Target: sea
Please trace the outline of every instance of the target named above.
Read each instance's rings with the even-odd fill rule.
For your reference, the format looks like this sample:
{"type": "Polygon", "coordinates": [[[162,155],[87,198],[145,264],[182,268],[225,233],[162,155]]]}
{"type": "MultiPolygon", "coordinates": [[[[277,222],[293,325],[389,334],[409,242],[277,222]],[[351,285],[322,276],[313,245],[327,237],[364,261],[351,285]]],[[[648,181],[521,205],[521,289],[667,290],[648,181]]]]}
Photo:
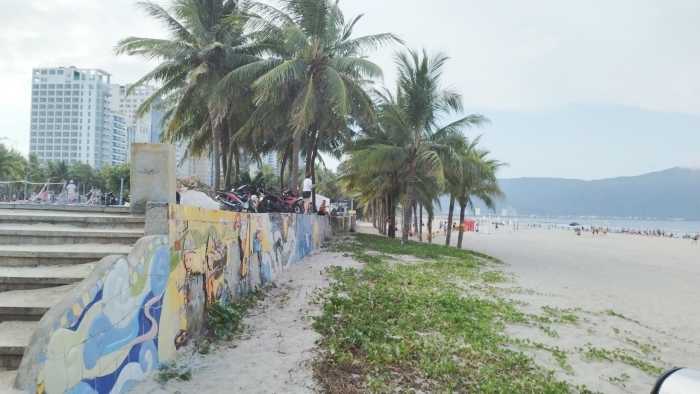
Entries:
{"type": "MultiPolygon", "coordinates": [[[[491,216],[466,216],[467,219],[483,221],[493,223],[497,222],[511,225],[517,221],[519,227],[530,227],[534,226],[541,227],[572,228],[577,226],[570,226],[571,223],[576,223],[580,226],[585,227],[604,227],[614,231],[624,229],[643,232],[646,230],[661,231],[667,234],[671,234],[682,237],[685,235],[691,236],[700,233],[700,221],[639,220],[629,219],[589,218],[558,218],[497,216],[492,214],[491,216]]],[[[448,216],[436,216],[435,222],[446,221],[448,216]]],[[[459,217],[456,214],[452,221],[457,221],[459,217]]]]}

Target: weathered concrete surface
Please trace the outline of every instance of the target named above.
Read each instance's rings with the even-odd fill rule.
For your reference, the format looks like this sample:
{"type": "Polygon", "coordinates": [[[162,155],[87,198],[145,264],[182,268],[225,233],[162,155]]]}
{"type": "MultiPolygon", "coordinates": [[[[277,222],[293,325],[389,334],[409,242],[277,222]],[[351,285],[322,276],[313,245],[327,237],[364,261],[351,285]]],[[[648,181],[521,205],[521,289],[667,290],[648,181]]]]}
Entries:
{"type": "Polygon", "coordinates": [[[35,321],[40,319],[49,309],[70,292],[74,285],[65,285],[51,288],[28,290],[20,290],[4,292],[0,298],[0,322],[11,320],[30,321],[35,321]]]}
{"type": "Polygon", "coordinates": [[[118,243],[123,244],[133,244],[144,234],[142,230],[136,229],[100,229],[96,228],[86,229],[82,229],[64,225],[42,224],[10,224],[0,223],[0,245],[29,245],[33,244],[40,245],[53,245],[95,243],[104,244],[118,243]]]}
{"type": "Polygon", "coordinates": [[[0,266],[9,267],[24,267],[42,265],[72,265],[88,263],[97,261],[108,255],[115,254],[127,254],[131,249],[131,245],[111,244],[76,244],[74,245],[0,245],[0,266]]]}
{"type": "MultiPolygon", "coordinates": [[[[23,355],[32,333],[37,323],[29,321],[6,321],[0,323],[0,367],[9,368],[18,368],[20,364],[23,355]]],[[[3,388],[0,384],[0,393],[3,388]]]]}
{"type": "Polygon", "coordinates": [[[131,210],[132,214],[141,215],[145,214],[147,201],[157,202],[175,203],[176,182],[175,159],[175,146],[171,144],[148,144],[132,143],[131,148],[131,162],[130,193],[131,210]]]}
{"type": "Polygon", "coordinates": [[[123,214],[115,213],[91,212],[65,211],[47,211],[18,209],[14,210],[6,209],[0,211],[0,226],[6,224],[14,225],[29,224],[51,224],[71,226],[81,228],[98,228],[100,227],[142,229],[144,226],[144,217],[134,217],[123,214]]]}
{"type": "Polygon", "coordinates": [[[5,210],[13,210],[17,209],[24,210],[49,211],[59,211],[82,212],[95,212],[116,213],[127,214],[131,212],[130,207],[114,206],[86,205],[67,205],[37,204],[15,203],[0,203],[0,211],[5,210]]]}
{"type": "Polygon", "coordinates": [[[355,231],[355,227],[356,215],[351,215],[349,216],[331,216],[331,221],[332,233],[335,234],[347,232],[355,231]]]}
{"type": "MultiPolygon", "coordinates": [[[[73,266],[51,266],[33,267],[29,268],[25,267],[0,267],[0,292],[15,290],[25,290],[59,286],[76,283],[82,281],[90,273],[95,264],[82,264],[73,266]]],[[[0,340],[2,339],[0,333],[0,340]]]]}
{"type": "Polygon", "coordinates": [[[149,201],[146,205],[144,234],[147,236],[154,235],[168,235],[168,203],[149,201]]]}
{"type": "Polygon", "coordinates": [[[7,394],[27,394],[23,392],[13,389],[15,379],[17,374],[17,370],[13,369],[0,369],[0,393],[7,394]]]}

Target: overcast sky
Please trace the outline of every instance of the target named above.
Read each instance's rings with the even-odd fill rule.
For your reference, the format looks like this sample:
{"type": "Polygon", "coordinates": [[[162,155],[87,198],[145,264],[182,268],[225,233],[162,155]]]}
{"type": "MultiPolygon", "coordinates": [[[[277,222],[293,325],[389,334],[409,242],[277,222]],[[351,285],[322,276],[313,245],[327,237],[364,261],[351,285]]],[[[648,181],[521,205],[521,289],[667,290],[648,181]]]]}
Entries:
{"type": "MultiPolygon", "coordinates": [[[[636,175],[682,165],[700,167],[700,0],[567,0],[510,0],[496,1],[436,0],[340,0],[340,4],[347,17],[365,13],[356,30],[357,35],[392,32],[400,36],[409,47],[444,51],[451,57],[443,81],[462,92],[468,113],[480,113],[492,119],[492,125],[467,133],[472,137],[483,133],[482,144],[491,150],[493,157],[511,164],[500,173],[501,177],[552,177],[595,179],[636,175]]],[[[3,0],[0,26],[0,136],[24,153],[28,153],[31,74],[32,67],[76,66],[80,68],[100,68],[113,74],[112,83],[132,83],[154,66],[134,58],[112,55],[117,40],[130,36],[163,37],[159,26],[142,15],[132,0],[3,0]]],[[[391,87],[394,77],[392,55],[396,47],[383,49],[370,57],[385,70],[384,83],[391,87]]]]}

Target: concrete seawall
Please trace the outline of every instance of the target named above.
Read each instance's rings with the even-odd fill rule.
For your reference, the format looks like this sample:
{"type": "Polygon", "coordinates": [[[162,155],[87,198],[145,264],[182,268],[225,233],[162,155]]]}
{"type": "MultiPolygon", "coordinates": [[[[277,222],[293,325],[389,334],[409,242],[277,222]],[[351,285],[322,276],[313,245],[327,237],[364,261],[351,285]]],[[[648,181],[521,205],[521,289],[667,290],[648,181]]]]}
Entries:
{"type": "Polygon", "coordinates": [[[167,205],[168,234],[143,237],[137,242],[129,256],[109,256],[99,262],[92,273],[42,318],[25,353],[15,385],[17,389],[41,393],[88,392],[104,393],[125,391],[173,356],[177,350],[203,333],[205,306],[212,303],[224,304],[253,290],[260,284],[274,280],[276,276],[322,246],[325,239],[335,232],[349,231],[351,220],[310,215],[284,214],[253,214],[206,210],[201,208],[167,205]]]}

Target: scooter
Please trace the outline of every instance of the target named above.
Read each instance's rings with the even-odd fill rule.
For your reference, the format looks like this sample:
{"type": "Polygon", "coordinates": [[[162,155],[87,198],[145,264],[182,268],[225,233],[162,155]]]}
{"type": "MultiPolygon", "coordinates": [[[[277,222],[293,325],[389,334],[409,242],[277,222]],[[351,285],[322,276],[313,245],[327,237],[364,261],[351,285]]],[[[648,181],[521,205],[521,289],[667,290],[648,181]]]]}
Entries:
{"type": "Polygon", "coordinates": [[[292,208],[287,204],[283,198],[276,194],[270,191],[262,191],[261,193],[262,199],[259,206],[260,212],[271,213],[287,213],[292,212],[292,208]]]}
{"type": "Polygon", "coordinates": [[[219,202],[219,205],[222,210],[227,210],[239,212],[245,211],[253,213],[258,213],[258,204],[259,198],[257,194],[251,193],[249,185],[244,185],[236,189],[232,189],[231,191],[221,190],[216,191],[217,197],[214,199],[219,202]]]}
{"type": "Polygon", "coordinates": [[[292,212],[296,213],[301,214],[303,210],[304,202],[303,198],[298,196],[293,193],[291,189],[287,189],[282,193],[282,198],[292,212]]]}

